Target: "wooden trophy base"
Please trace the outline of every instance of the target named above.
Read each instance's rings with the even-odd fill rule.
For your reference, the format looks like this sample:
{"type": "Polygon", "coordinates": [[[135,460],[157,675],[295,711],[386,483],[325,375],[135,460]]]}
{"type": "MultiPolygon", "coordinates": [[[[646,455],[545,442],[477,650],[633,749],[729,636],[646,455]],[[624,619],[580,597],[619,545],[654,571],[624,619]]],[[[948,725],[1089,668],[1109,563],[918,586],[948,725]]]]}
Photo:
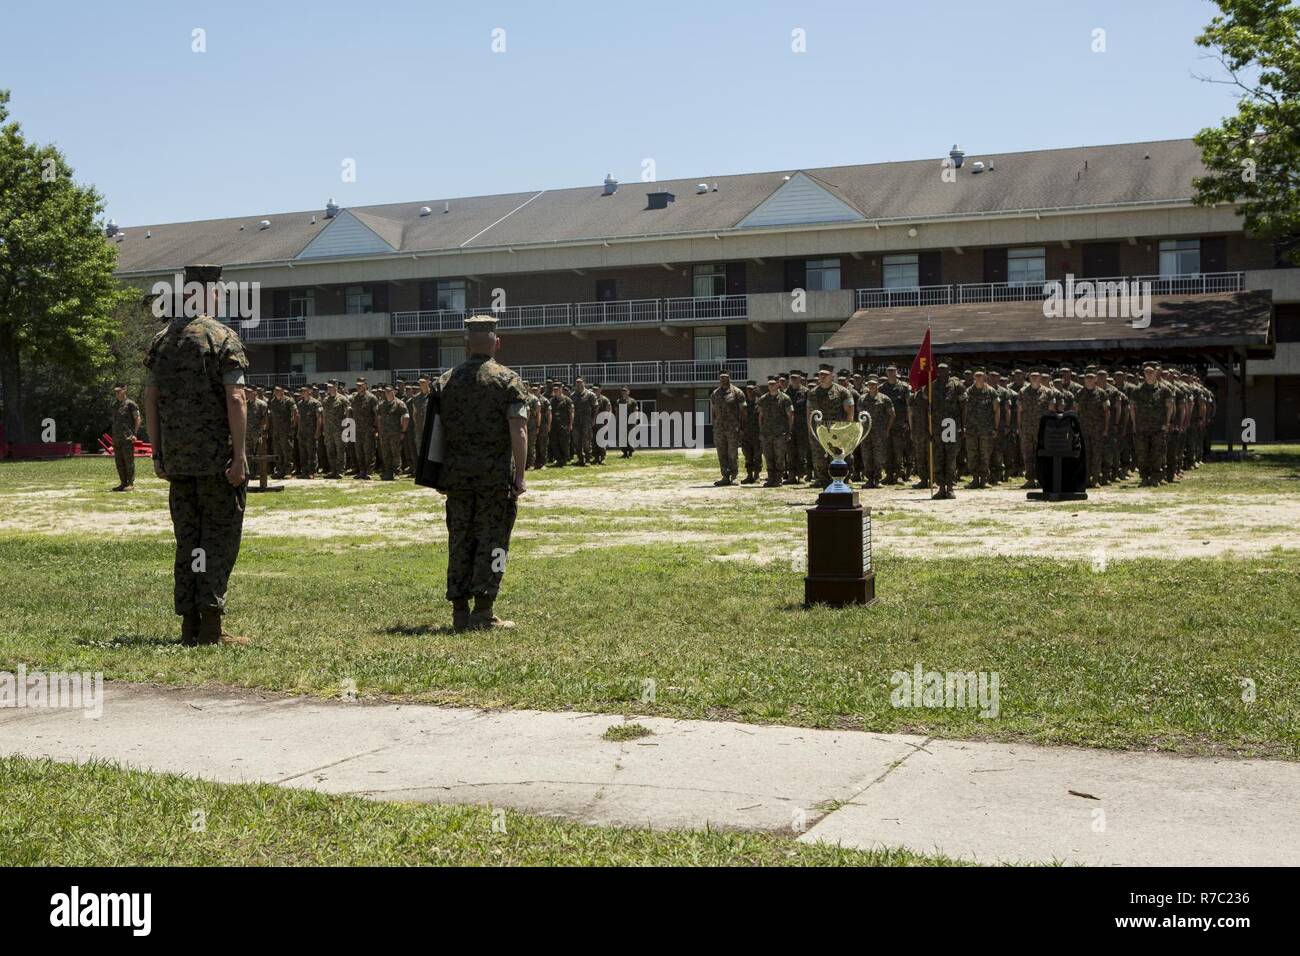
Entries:
{"type": "Polygon", "coordinates": [[[835,607],[872,604],[876,601],[874,575],[870,559],[870,511],[860,506],[857,491],[843,492],[824,492],[819,495],[817,507],[807,510],[808,544],[808,573],[805,579],[805,608],[816,604],[824,604],[835,607]]]}

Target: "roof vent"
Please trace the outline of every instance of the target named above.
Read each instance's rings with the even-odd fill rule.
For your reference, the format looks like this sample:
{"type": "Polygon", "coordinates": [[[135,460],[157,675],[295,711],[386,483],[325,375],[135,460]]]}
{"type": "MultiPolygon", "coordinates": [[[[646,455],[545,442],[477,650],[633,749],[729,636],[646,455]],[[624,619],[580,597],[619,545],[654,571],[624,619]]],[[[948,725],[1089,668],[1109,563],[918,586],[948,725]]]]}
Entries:
{"type": "Polygon", "coordinates": [[[605,196],[613,195],[616,191],[619,184],[617,180],[612,177],[612,173],[607,173],[603,183],[603,190],[602,195],[605,196]]]}
{"type": "Polygon", "coordinates": [[[648,202],[647,209],[663,209],[667,207],[669,203],[675,201],[675,195],[670,192],[664,191],[647,192],[647,198],[648,202]]]}
{"type": "Polygon", "coordinates": [[[419,211],[419,215],[423,217],[431,215],[431,207],[427,206],[422,206],[419,211]]]}
{"type": "Polygon", "coordinates": [[[259,222],[259,230],[264,230],[270,228],[271,224],[270,219],[264,219],[259,222]]]}
{"type": "Polygon", "coordinates": [[[703,194],[709,192],[709,183],[698,183],[696,188],[697,194],[703,194]]]}
{"type": "Polygon", "coordinates": [[[717,192],[719,188],[717,183],[715,182],[712,187],[712,192],[717,192]]]}
{"type": "Polygon", "coordinates": [[[446,214],[450,212],[450,205],[449,201],[444,201],[443,208],[443,213],[446,214]]]}
{"type": "Polygon", "coordinates": [[[317,223],[317,219],[315,215],[314,214],[311,218],[310,224],[314,225],[317,223]]]}
{"type": "Polygon", "coordinates": [[[325,218],[330,219],[334,218],[339,213],[339,207],[332,196],[328,201],[325,208],[325,218]]]}
{"type": "Polygon", "coordinates": [[[118,234],[119,228],[114,219],[110,218],[105,227],[105,233],[107,237],[113,237],[118,234]]]}
{"type": "Polygon", "coordinates": [[[149,239],[153,236],[151,230],[147,230],[145,239],[149,239]]]}
{"type": "Polygon", "coordinates": [[[961,168],[964,162],[965,154],[958,144],[954,144],[950,150],[949,157],[954,168],[961,168]]]}
{"type": "Polygon", "coordinates": [[[981,173],[985,167],[983,161],[973,161],[971,172],[975,174],[981,173]]]}

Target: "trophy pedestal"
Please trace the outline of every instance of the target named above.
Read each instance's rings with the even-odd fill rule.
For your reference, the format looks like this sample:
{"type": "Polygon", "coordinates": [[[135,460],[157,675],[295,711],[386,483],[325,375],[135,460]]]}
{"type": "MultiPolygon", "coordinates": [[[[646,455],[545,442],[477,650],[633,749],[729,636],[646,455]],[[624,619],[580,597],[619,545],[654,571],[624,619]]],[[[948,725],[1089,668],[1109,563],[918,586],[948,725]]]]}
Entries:
{"type": "Polygon", "coordinates": [[[808,543],[808,573],[805,579],[805,607],[820,603],[835,607],[857,604],[872,604],[876,600],[871,557],[870,511],[859,504],[857,492],[826,491],[819,495],[817,507],[807,510],[808,543]]]}

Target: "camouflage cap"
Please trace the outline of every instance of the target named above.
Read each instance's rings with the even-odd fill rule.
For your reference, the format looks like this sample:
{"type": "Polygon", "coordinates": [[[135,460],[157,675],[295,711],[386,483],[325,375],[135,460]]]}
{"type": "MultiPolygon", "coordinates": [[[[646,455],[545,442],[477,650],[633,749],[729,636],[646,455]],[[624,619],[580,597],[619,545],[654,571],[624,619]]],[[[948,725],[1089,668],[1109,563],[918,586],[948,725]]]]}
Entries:
{"type": "Polygon", "coordinates": [[[489,332],[495,332],[497,325],[497,319],[491,316],[479,315],[473,315],[465,320],[464,325],[466,333],[480,332],[484,333],[489,332]]]}

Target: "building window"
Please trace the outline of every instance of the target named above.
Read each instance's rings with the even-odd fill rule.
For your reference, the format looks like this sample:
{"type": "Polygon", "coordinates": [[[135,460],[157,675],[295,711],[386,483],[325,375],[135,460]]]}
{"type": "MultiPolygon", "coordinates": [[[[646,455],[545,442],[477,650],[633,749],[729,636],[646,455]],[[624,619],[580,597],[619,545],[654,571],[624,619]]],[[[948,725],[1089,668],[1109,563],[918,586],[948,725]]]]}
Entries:
{"type": "Polygon", "coordinates": [[[304,349],[300,351],[291,351],[290,356],[290,373],[301,374],[309,376],[313,375],[317,372],[315,351],[311,349],[304,349]]]}
{"type": "Polygon", "coordinates": [[[919,284],[919,258],[917,254],[885,255],[883,261],[883,268],[884,288],[895,289],[916,288],[919,284]]]}
{"type": "Polygon", "coordinates": [[[437,310],[464,311],[466,307],[466,281],[462,279],[444,279],[437,282],[437,310]]]}
{"type": "Polygon", "coordinates": [[[693,296],[698,297],[708,297],[721,296],[726,293],[726,269],[724,264],[695,264],[693,271],[693,296]]]}
{"type": "Polygon", "coordinates": [[[806,331],[806,343],[805,356],[815,356],[819,354],[819,349],[839,327],[839,323],[814,323],[808,325],[806,331]]]}
{"type": "Polygon", "coordinates": [[[314,290],[308,289],[306,290],[295,290],[290,293],[289,304],[289,316],[293,318],[315,316],[315,295],[314,290]]]}
{"type": "Polygon", "coordinates": [[[374,361],[373,350],[366,342],[350,342],[347,347],[347,369],[351,372],[359,372],[374,370],[374,361]]]}
{"type": "Polygon", "coordinates": [[[1007,251],[1007,279],[1009,283],[1036,284],[1045,282],[1045,247],[1031,247],[1027,248],[1014,248],[1007,251]]]}
{"type": "Polygon", "coordinates": [[[361,314],[373,312],[373,297],[371,287],[367,286],[348,286],[345,291],[345,310],[347,314],[361,314]]]}
{"type": "Polygon", "coordinates": [[[806,290],[811,291],[834,291],[840,289],[840,262],[838,258],[828,258],[826,259],[809,259],[806,263],[806,290]]]}
{"type": "Polygon", "coordinates": [[[708,396],[709,394],[706,390],[704,398],[697,397],[694,402],[695,410],[697,417],[697,421],[702,421],[705,426],[712,425],[711,412],[711,400],[708,396]]]}
{"type": "Polygon", "coordinates": [[[439,350],[439,366],[444,369],[452,368],[461,364],[465,361],[465,349],[464,345],[440,345],[439,350]]]}
{"type": "Polygon", "coordinates": [[[1197,274],[1201,272],[1200,257],[1200,239],[1180,239],[1178,240],[1162,240],[1159,245],[1159,255],[1160,275],[1164,277],[1182,275],[1197,274]]]}
{"type": "Polygon", "coordinates": [[[724,361],[727,356],[727,339],[725,327],[698,328],[694,332],[694,357],[696,361],[724,361]]]}

